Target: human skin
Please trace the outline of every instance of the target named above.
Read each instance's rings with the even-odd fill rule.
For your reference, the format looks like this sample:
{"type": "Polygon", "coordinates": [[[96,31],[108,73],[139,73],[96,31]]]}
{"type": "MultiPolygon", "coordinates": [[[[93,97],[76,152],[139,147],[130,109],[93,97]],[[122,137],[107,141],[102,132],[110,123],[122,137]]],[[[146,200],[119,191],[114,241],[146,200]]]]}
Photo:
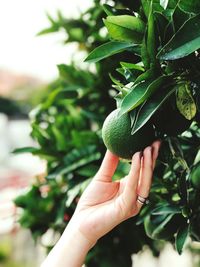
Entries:
{"type": "Polygon", "coordinates": [[[119,158],[108,151],[106,153],[100,168],[82,195],[79,201],[76,209],[71,219],[61,237],[42,264],[41,267],[81,267],[89,250],[94,246],[99,239],[120,223],[138,214],[142,207],[142,204],[137,201],[137,196],[139,195],[145,198],[148,197],[152,181],[153,171],[160,147],[160,141],[155,141],[152,145],[145,148],[143,152],[138,152],[133,155],[132,161],[129,173],[126,177],[116,181],[112,181],[112,178],[117,167],[118,166],[119,158]]]}

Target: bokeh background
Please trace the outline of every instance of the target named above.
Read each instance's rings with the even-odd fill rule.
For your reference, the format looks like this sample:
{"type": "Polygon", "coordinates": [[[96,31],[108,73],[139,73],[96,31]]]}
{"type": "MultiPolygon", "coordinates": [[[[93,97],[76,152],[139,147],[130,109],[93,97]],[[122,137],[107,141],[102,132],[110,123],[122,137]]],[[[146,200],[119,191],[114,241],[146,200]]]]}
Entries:
{"type": "Polygon", "coordinates": [[[72,44],[67,47],[63,45],[64,34],[61,32],[47,36],[35,37],[39,31],[49,26],[49,21],[46,14],[48,13],[54,16],[59,9],[64,15],[72,17],[77,17],[81,11],[85,10],[90,3],[76,0],[72,2],[60,0],[29,1],[23,0],[15,1],[9,0],[0,2],[0,31],[1,35],[0,56],[0,162],[0,266],[10,267],[18,266],[22,267],[27,266],[38,266],[44,256],[44,251],[41,246],[36,246],[28,230],[21,230],[16,222],[17,218],[17,213],[15,205],[13,203],[13,199],[30,185],[34,176],[44,172],[46,163],[38,158],[33,156],[29,153],[15,156],[11,153],[15,148],[35,145],[30,136],[31,129],[28,115],[29,111],[39,103],[45,94],[45,90],[46,86],[57,78],[58,74],[56,65],[64,62],[69,63],[77,48],[77,44],[72,44]]]}
{"type": "MultiPolygon", "coordinates": [[[[59,64],[69,64],[72,60],[81,67],[85,69],[86,63],[82,63],[86,54],[75,42],[65,45],[64,42],[66,34],[62,29],[58,32],[42,36],[36,36],[41,30],[48,27],[50,23],[47,14],[53,17],[57,15],[59,9],[66,18],[77,17],[93,3],[93,0],[87,1],[75,0],[71,1],[65,0],[45,0],[41,1],[25,0],[18,0],[16,1],[9,0],[0,2],[0,32],[1,36],[0,49],[0,267],[26,267],[39,266],[45,256],[46,251],[41,243],[34,242],[29,230],[21,229],[17,221],[18,217],[20,211],[16,208],[13,202],[14,198],[22,193],[27,191],[29,187],[33,182],[35,176],[38,176],[45,172],[47,162],[29,153],[15,155],[11,152],[17,148],[25,146],[30,147],[38,146],[30,136],[31,128],[28,115],[31,110],[47,98],[48,92],[48,85],[54,82],[58,76],[58,70],[56,66],[59,64]]],[[[150,251],[146,249],[138,254],[133,255],[134,262],[134,266],[162,267],[176,264],[177,267],[190,267],[194,261],[192,254],[188,251],[184,252],[182,256],[178,256],[171,245],[167,245],[163,250],[159,258],[155,258],[150,251]]],[[[133,240],[133,242],[138,242],[138,240],[133,240]]]]}

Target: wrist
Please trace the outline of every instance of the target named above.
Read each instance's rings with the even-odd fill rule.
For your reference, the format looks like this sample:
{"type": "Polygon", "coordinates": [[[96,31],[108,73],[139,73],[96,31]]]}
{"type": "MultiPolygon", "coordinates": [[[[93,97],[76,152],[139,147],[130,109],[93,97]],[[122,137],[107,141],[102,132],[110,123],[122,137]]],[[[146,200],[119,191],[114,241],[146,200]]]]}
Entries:
{"type": "Polygon", "coordinates": [[[69,266],[72,267],[81,267],[84,262],[86,256],[88,252],[95,244],[95,242],[92,242],[85,237],[81,232],[78,227],[75,223],[70,221],[58,242],[49,254],[41,266],[42,267],[58,267],[56,266],[63,267],[69,266]]]}
{"type": "Polygon", "coordinates": [[[76,219],[75,221],[73,217],[70,222],[68,224],[63,233],[62,237],[65,241],[65,239],[70,239],[77,243],[81,249],[87,253],[95,245],[97,241],[98,240],[91,240],[90,237],[85,236],[80,229],[80,227],[78,223],[76,223],[76,219]]]}

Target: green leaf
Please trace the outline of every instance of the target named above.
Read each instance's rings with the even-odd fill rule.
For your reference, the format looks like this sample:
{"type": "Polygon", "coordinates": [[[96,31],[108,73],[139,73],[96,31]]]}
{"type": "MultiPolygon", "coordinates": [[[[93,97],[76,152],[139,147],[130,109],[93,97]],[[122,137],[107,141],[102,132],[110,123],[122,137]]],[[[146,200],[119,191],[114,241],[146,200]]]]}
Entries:
{"type": "Polygon", "coordinates": [[[164,205],[154,208],[156,209],[153,209],[151,213],[153,214],[151,215],[162,215],[173,214],[177,214],[181,213],[181,211],[179,207],[174,206],[167,204],[169,205],[164,206],[166,205],[162,206],[164,205]]]}
{"type": "Polygon", "coordinates": [[[118,85],[116,86],[120,88],[125,86],[124,85],[124,84],[120,82],[121,81],[115,78],[110,74],[109,75],[109,76],[112,82],[116,85],[118,85]]]}
{"type": "Polygon", "coordinates": [[[133,109],[135,110],[130,111],[129,116],[130,114],[131,126],[132,128],[135,122],[137,113],[137,109],[133,109]]]}
{"type": "Polygon", "coordinates": [[[46,15],[48,19],[51,24],[52,25],[48,28],[43,29],[43,30],[38,33],[37,32],[37,36],[43,35],[51,33],[58,32],[61,26],[60,23],[59,23],[55,20],[53,19],[49,13],[46,13],[46,15]]]}
{"type": "Polygon", "coordinates": [[[39,149],[34,147],[21,147],[23,148],[18,148],[12,151],[12,153],[16,154],[27,153],[34,153],[39,151],[39,149]]]}
{"type": "Polygon", "coordinates": [[[101,154],[100,152],[96,152],[96,146],[90,145],[81,149],[74,149],[67,154],[64,158],[65,167],[58,168],[56,171],[48,175],[47,178],[51,179],[52,178],[56,178],[54,177],[65,175],[71,172],[75,171],[79,168],[82,167],[87,164],[100,159],[101,158],[101,154]]]}
{"type": "Polygon", "coordinates": [[[138,76],[136,80],[135,79],[134,83],[137,84],[144,81],[152,80],[156,75],[156,70],[154,68],[150,68],[152,69],[149,69],[145,72],[138,76]]]}
{"type": "Polygon", "coordinates": [[[49,21],[52,25],[55,25],[56,24],[56,20],[53,19],[51,15],[47,12],[46,11],[46,15],[49,21]]]}
{"type": "Polygon", "coordinates": [[[177,6],[180,0],[169,0],[168,3],[168,9],[170,9],[174,10],[177,6]]]}
{"type": "Polygon", "coordinates": [[[105,4],[103,5],[103,9],[107,16],[110,16],[115,15],[116,11],[112,6],[105,4]]]}
{"type": "Polygon", "coordinates": [[[146,17],[148,18],[151,11],[151,2],[153,6],[153,10],[159,12],[163,12],[164,9],[163,8],[160,4],[160,0],[141,0],[143,9],[146,17]]]}
{"type": "Polygon", "coordinates": [[[149,101],[145,102],[144,105],[142,105],[141,109],[138,111],[137,120],[135,124],[131,134],[133,134],[138,131],[141,127],[145,125],[145,124],[153,115],[159,108],[168,98],[171,94],[173,94],[176,89],[176,87],[171,88],[169,87],[163,87],[162,90],[159,91],[154,94],[149,101]]]}
{"type": "Polygon", "coordinates": [[[167,224],[169,221],[170,223],[170,221],[174,215],[175,214],[169,214],[159,225],[154,231],[153,230],[152,236],[154,236],[160,233],[167,224]]]}
{"type": "Polygon", "coordinates": [[[18,148],[13,151],[12,152],[12,153],[17,154],[26,153],[30,153],[34,155],[37,155],[38,156],[42,159],[48,160],[49,162],[53,160],[54,161],[56,161],[56,158],[49,154],[49,153],[42,149],[31,147],[25,147],[21,148],[18,148]]]}
{"type": "Polygon", "coordinates": [[[186,12],[198,14],[200,11],[200,1],[198,0],[180,0],[179,2],[179,6],[182,10],[186,12]]]}
{"type": "Polygon", "coordinates": [[[90,145],[98,143],[98,138],[95,132],[94,132],[89,129],[87,130],[83,130],[79,131],[78,129],[74,130],[75,129],[71,130],[71,141],[73,146],[77,148],[81,148],[85,146],[85,143],[89,144],[87,145],[92,144],[90,145]],[[84,139],[84,143],[83,141],[84,139]]]}
{"type": "Polygon", "coordinates": [[[120,65],[125,68],[130,69],[138,70],[144,72],[144,68],[141,66],[137,64],[130,63],[126,62],[120,62],[120,65]]]}
{"type": "Polygon", "coordinates": [[[181,253],[182,255],[182,251],[187,238],[189,233],[189,224],[186,224],[180,227],[176,236],[175,245],[176,243],[176,249],[180,255],[181,253]]]}
{"type": "Polygon", "coordinates": [[[185,22],[190,18],[190,15],[189,14],[182,11],[179,7],[180,6],[177,6],[174,11],[173,14],[172,19],[173,17],[173,25],[176,32],[180,29],[185,22]]]}
{"type": "Polygon", "coordinates": [[[154,64],[156,60],[156,43],[155,30],[154,19],[154,15],[152,7],[152,3],[151,3],[149,16],[148,21],[147,38],[147,49],[151,62],[152,63],[154,64]]]}
{"type": "Polygon", "coordinates": [[[160,37],[160,41],[162,45],[164,43],[165,33],[167,27],[169,22],[167,18],[161,13],[157,12],[155,12],[154,15],[156,21],[155,22],[156,28],[157,26],[157,31],[160,37]]]}
{"type": "Polygon", "coordinates": [[[96,48],[89,54],[85,60],[85,61],[90,62],[96,63],[97,62],[108,57],[121,52],[125,50],[130,47],[133,47],[134,45],[135,44],[123,42],[111,41],[96,48]]]}
{"type": "Polygon", "coordinates": [[[76,197],[77,196],[82,192],[83,192],[86,187],[87,187],[91,180],[92,179],[88,179],[84,181],[83,182],[78,184],[72,188],[67,191],[67,200],[65,205],[67,206],[65,207],[70,207],[73,201],[76,197]]]}
{"type": "Polygon", "coordinates": [[[107,4],[104,4],[103,7],[104,12],[108,15],[106,16],[126,15],[132,15],[132,11],[126,8],[115,8],[107,4]]]}
{"type": "Polygon", "coordinates": [[[133,82],[144,72],[144,68],[137,64],[128,63],[124,62],[120,62],[120,63],[122,67],[123,68],[118,69],[116,70],[120,72],[119,73],[123,75],[128,82],[133,82]]]}
{"type": "Polygon", "coordinates": [[[163,46],[164,46],[171,40],[175,33],[175,30],[173,20],[170,19],[170,21],[167,25],[164,31],[164,35],[163,46]]]}
{"type": "Polygon", "coordinates": [[[58,100],[58,98],[67,99],[73,99],[78,97],[78,94],[77,89],[79,88],[72,88],[72,90],[69,86],[69,88],[64,88],[66,89],[60,88],[56,89],[52,91],[53,92],[49,94],[47,100],[42,104],[42,108],[45,109],[46,109],[53,105],[54,102],[58,100]]]}
{"type": "Polygon", "coordinates": [[[121,112],[119,113],[123,114],[137,107],[138,106],[150,97],[157,89],[161,87],[161,85],[167,81],[168,77],[166,76],[162,76],[151,82],[152,81],[147,81],[139,84],[135,87],[134,87],[130,93],[126,95],[126,96],[123,100],[121,106],[121,112]]]}
{"type": "Polygon", "coordinates": [[[148,69],[150,68],[150,58],[147,47],[146,40],[145,35],[142,41],[141,50],[141,55],[142,61],[144,65],[145,69],[149,70],[148,69]]]}
{"type": "Polygon", "coordinates": [[[39,36],[52,33],[57,32],[59,29],[59,27],[55,25],[54,27],[54,25],[48,28],[44,29],[37,33],[37,36],[39,36]]]}
{"type": "Polygon", "coordinates": [[[193,17],[186,22],[182,27],[160,51],[157,56],[161,60],[175,60],[187,56],[195,51],[200,48],[200,14],[194,17],[193,17]]]}
{"type": "Polygon", "coordinates": [[[51,139],[49,134],[46,130],[42,128],[36,123],[32,123],[32,129],[31,136],[42,146],[48,145],[47,144],[47,142],[50,142],[50,138],[51,139]]]}
{"type": "Polygon", "coordinates": [[[108,30],[110,37],[114,39],[115,40],[129,42],[133,42],[136,44],[140,44],[143,38],[144,33],[145,29],[145,25],[143,21],[140,19],[136,17],[128,15],[120,15],[118,16],[108,16],[105,20],[104,18],[104,22],[108,30]]]}
{"type": "Polygon", "coordinates": [[[177,107],[182,115],[187,119],[190,120],[194,118],[196,114],[197,110],[196,105],[190,90],[190,84],[186,82],[179,85],[178,88],[176,96],[176,101],[177,107]]]}
{"type": "Polygon", "coordinates": [[[95,176],[95,175],[97,172],[99,168],[99,166],[94,164],[90,164],[88,165],[83,167],[78,170],[77,173],[82,176],[88,177],[92,177],[95,176]]]}
{"type": "Polygon", "coordinates": [[[148,87],[150,83],[150,81],[144,81],[146,82],[142,82],[135,86],[131,89],[130,93],[127,94],[122,101],[121,106],[120,113],[118,114],[122,115],[127,112],[131,111],[132,110],[142,103],[143,97],[147,91],[148,87]]]}
{"type": "Polygon", "coordinates": [[[56,147],[58,151],[65,151],[67,147],[68,143],[67,145],[67,141],[65,135],[63,135],[63,132],[54,124],[53,126],[52,124],[51,130],[52,128],[52,132],[54,136],[56,143],[56,147]]]}

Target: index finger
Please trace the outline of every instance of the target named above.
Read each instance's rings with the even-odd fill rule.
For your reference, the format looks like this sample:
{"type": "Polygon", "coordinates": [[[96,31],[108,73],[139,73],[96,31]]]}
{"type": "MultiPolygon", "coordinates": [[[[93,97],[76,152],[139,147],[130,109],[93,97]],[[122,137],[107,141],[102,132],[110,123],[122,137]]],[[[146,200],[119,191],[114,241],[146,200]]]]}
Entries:
{"type": "Polygon", "coordinates": [[[119,158],[108,150],[107,150],[101,165],[99,170],[95,176],[94,179],[101,181],[108,182],[110,182],[112,180],[112,176],[113,176],[118,165],[119,159],[119,158]]]}

